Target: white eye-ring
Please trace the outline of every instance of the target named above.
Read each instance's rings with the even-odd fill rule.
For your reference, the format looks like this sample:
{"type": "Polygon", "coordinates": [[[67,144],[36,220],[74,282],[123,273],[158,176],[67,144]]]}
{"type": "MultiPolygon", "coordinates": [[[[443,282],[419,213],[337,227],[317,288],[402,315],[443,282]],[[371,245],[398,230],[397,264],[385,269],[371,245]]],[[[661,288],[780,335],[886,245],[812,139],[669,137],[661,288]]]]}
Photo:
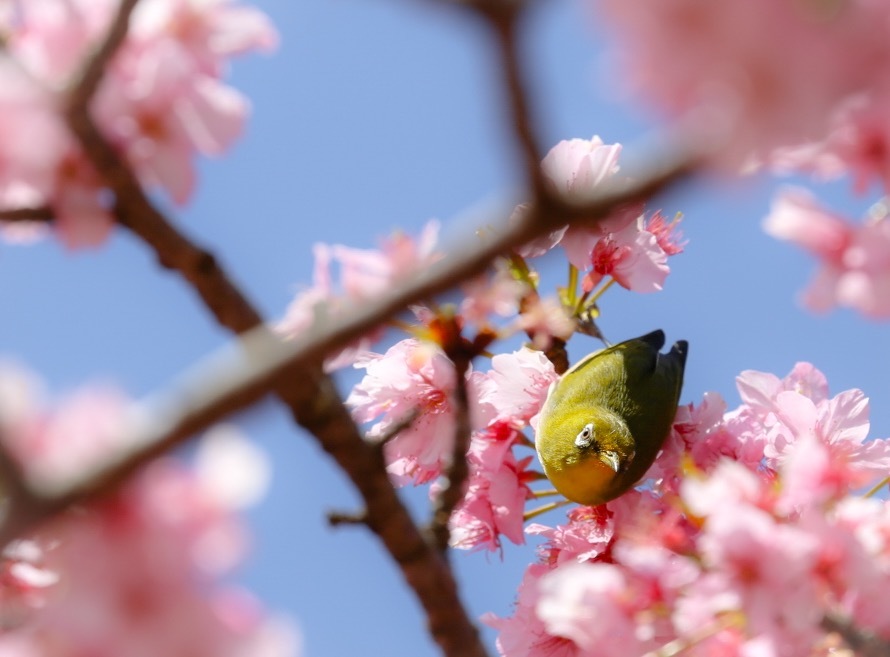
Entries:
{"type": "Polygon", "coordinates": [[[588,447],[592,443],[593,431],[593,425],[590,423],[583,427],[583,428],[576,437],[574,442],[577,447],[582,448],[588,447]]]}

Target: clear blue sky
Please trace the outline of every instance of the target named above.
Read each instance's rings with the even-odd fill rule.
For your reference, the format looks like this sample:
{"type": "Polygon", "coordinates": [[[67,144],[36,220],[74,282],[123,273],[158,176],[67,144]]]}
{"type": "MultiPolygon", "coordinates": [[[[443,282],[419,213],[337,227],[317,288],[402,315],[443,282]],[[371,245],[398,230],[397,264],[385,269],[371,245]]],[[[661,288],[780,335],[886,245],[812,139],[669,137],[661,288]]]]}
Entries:
{"type": "MultiPolygon", "coordinates": [[[[215,251],[270,318],[280,315],[296,289],[309,282],[312,244],[319,241],[368,246],[398,226],[411,231],[433,216],[446,221],[480,200],[511,189],[520,178],[487,42],[477,24],[432,2],[389,0],[273,0],[261,3],[282,33],[281,51],[270,57],[254,56],[235,65],[233,82],[251,97],[255,109],[247,134],[227,159],[204,163],[196,202],[176,215],[186,232],[215,251]]],[[[826,373],[833,392],[859,386],[872,398],[872,436],[890,436],[890,386],[885,375],[887,328],[844,311],[817,318],[800,309],[794,298],[814,268],[805,255],[764,235],[759,227],[776,182],[758,179],[741,185],[709,179],[688,184],[653,203],[670,214],[682,210],[688,251],[672,260],[665,292],[645,297],[614,289],[604,297],[602,328],[615,341],[661,326],[672,340],[685,337],[692,345],[683,401],[698,401],[705,390],[717,390],[736,406],[734,376],[750,367],[785,375],[796,360],[809,360],[826,373]]],[[[97,377],[118,381],[137,396],[155,389],[227,339],[178,279],[158,269],[149,252],[127,234],[117,234],[102,251],[70,254],[52,240],[29,248],[3,246],[0,297],[7,316],[0,326],[2,349],[38,369],[57,391],[97,377]]],[[[361,528],[328,529],[324,512],[356,507],[349,484],[271,402],[239,420],[273,456],[277,475],[268,500],[250,516],[257,535],[253,558],[238,575],[272,607],[291,613],[303,629],[307,655],[314,657],[357,654],[415,657],[438,654],[425,633],[416,605],[376,543],[361,528]]],[[[548,146],[563,138],[599,136],[630,145],[653,125],[647,115],[622,102],[604,63],[593,20],[578,2],[542,2],[527,30],[536,106],[548,146]]],[[[471,612],[507,614],[522,572],[534,553],[528,547],[506,550],[504,557],[457,553],[453,556],[471,612]]],[[[869,199],[852,199],[836,184],[829,192],[837,206],[859,214],[869,199]]],[[[571,347],[576,358],[597,346],[579,336],[571,347]]],[[[425,513],[425,495],[409,496],[420,517],[425,513]]],[[[346,372],[343,389],[356,379],[346,372]]]]}

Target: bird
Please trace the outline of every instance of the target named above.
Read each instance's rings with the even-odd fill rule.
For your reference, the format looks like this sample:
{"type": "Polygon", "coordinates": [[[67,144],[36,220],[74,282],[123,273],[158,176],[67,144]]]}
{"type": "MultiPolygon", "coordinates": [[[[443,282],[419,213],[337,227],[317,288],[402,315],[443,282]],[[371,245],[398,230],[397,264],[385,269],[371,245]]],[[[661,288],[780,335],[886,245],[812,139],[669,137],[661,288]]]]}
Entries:
{"type": "Polygon", "coordinates": [[[645,335],[610,346],[586,356],[551,385],[537,423],[535,445],[544,472],[557,491],[569,500],[583,505],[594,506],[613,500],[632,488],[645,474],[654,461],[670,431],[676,413],[682,386],[688,347],[685,340],[678,340],[667,354],[659,353],[666,341],[663,330],[655,330],[645,335]]]}

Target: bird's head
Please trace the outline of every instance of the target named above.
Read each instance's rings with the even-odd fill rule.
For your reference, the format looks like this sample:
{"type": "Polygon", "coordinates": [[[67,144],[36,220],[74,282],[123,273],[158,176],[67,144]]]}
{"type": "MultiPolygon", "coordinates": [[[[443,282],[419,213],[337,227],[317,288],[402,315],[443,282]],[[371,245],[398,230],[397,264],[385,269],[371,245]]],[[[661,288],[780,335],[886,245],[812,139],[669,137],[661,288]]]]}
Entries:
{"type": "Polygon", "coordinates": [[[584,419],[588,420],[579,429],[573,443],[582,460],[593,457],[617,474],[625,472],[630,466],[635,456],[634,441],[623,420],[613,413],[603,410],[599,410],[584,419]]]}

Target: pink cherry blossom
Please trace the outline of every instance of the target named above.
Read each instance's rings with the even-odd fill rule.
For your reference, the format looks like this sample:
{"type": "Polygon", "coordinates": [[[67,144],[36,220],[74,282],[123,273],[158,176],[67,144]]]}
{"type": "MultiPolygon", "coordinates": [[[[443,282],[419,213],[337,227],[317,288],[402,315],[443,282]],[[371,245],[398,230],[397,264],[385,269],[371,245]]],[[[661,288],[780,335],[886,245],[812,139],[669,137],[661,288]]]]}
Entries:
{"type": "Polygon", "coordinates": [[[542,577],[539,583],[540,596],[536,606],[537,614],[549,634],[570,639],[584,651],[606,657],[617,657],[630,654],[641,654],[654,647],[652,643],[639,639],[636,615],[644,609],[647,601],[644,595],[633,589],[623,570],[615,565],[600,563],[589,564],[569,563],[559,567],[542,577]]]}
{"type": "Polygon", "coordinates": [[[504,318],[513,316],[518,312],[520,301],[530,290],[527,285],[515,279],[508,268],[497,262],[494,273],[477,277],[462,286],[463,298],[460,304],[460,314],[465,324],[472,324],[480,328],[491,326],[493,315],[504,318]]]}
{"type": "Polygon", "coordinates": [[[22,207],[38,207],[50,202],[56,182],[58,164],[70,148],[70,137],[56,110],[54,97],[28,76],[7,56],[0,60],[0,209],[14,209],[22,207]],[[40,138],[41,148],[34,148],[34,139],[40,138]]]}
{"type": "Polygon", "coordinates": [[[0,632],[7,631],[27,625],[38,611],[45,606],[52,593],[52,589],[59,581],[59,574],[45,567],[46,551],[42,545],[32,539],[20,539],[10,543],[0,556],[0,632]]]}
{"type": "Polygon", "coordinates": [[[52,88],[62,88],[72,77],[88,52],[89,46],[104,34],[118,4],[117,0],[30,0],[26,3],[16,3],[16,9],[10,17],[8,29],[10,51],[19,63],[36,78],[46,83],[52,88]]]}
{"type": "Polygon", "coordinates": [[[582,652],[576,644],[567,638],[555,636],[547,632],[543,623],[536,611],[536,606],[539,599],[539,579],[551,570],[548,566],[541,564],[532,564],[526,570],[519,588],[514,613],[505,619],[489,613],[482,617],[483,622],[499,631],[496,645],[501,656],[508,657],[582,657],[582,652]]]}
{"type": "Polygon", "coordinates": [[[791,147],[779,149],[770,155],[769,162],[772,169],[780,173],[799,171],[809,173],[820,180],[835,179],[847,173],[852,177],[855,190],[860,193],[866,192],[873,180],[879,182],[887,189],[890,184],[890,126],[885,119],[890,98],[885,82],[879,81],[877,88],[851,95],[838,104],[832,113],[827,133],[823,139],[791,147]]]}
{"type": "Polygon", "coordinates": [[[870,318],[890,318],[890,222],[880,218],[856,224],[834,214],[822,207],[808,193],[798,190],[791,190],[778,197],[764,223],[765,230],[775,237],[797,243],[818,257],[820,268],[803,295],[803,304],[815,311],[826,311],[835,306],[854,308],[870,318]]]}
{"type": "Polygon", "coordinates": [[[534,347],[538,349],[548,349],[555,338],[566,341],[572,336],[577,328],[577,324],[563,304],[554,298],[533,297],[523,305],[522,312],[517,319],[516,326],[531,336],[534,347]]]}
{"type": "MultiPolygon", "coordinates": [[[[833,398],[817,405],[807,398],[792,392],[781,392],[776,396],[777,411],[774,421],[767,424],[767,444],[766,455],[780,464],[785,463],[789,456],[797,451],[796,443],[805,441],[804,446],[816,440],[825,448],[825,466],[813,461],[810,468],[831,468],[825,475],[836,481],[842,476],[847,487],[856,488],[864,485],[876,477],[885,475],[890,467],[890,439],[865,440],[869,431],[868,400],[862,392],[854,389],[841,393],[833,398]]],[[[816,459],[820,451],[802,448],[808,460],[816,459]]],[[[803,458],[799,453],[796,462],[803,458]]]]}
{"type": "MultiPolygon", "coordinates": [[[[260,644],[270,620],[258,605],[232,605],[243,594],[214,586],[195,561],[197,543],[234,520],[229,512],[196,489],[186,470],[168,460],[154,463],[115,496],[80,512],[62,517],[42,530],[58,544],[47,556],[47,562],[61,577],[44,607],[20,633],[0,637],[0,643],[25,640],[46,656],[73,657],[84,654],[130,656],[190,653],[237,657],[260,644]]],[[[293,654],[294,643],[283,633],[277,645],[267,644],[267,655],[281,657],[293,654]]]]}
{"type": "Polygon", "coordinates": [[[566,198],[574,198],[582,201],[594,193],[596,188],[619,172],[618,157],[622,148],[620,144],[606,145],[598,135],[589,140],[575,139],[561,141],[548,152],[541,164],[542,173],[555,190],[566,198]]]}
{"type": "Polygon", "coordinates": [[[547,541],[539,550],[543,561],[553,566],[565,562],[576,561],[581,562],[590,560],[606,553],[615,535],[615,524],[614,513],[605,504],[595,507],[574,507],[568,513],[568,522],[554,527],[533,523],[526,528],[527,534],[543,536],[547,541]]]}
{"type": "MultiPolygon", "coordinates": [[[[425,225],[416,239],[399,232],[381,241],[380,249],[356,249],[340,245],[318,243],[313,246],[314,261],[312,286],[298,292],[275,329],[286,338],[295,338],[324,318],[350,311],[356,301],[384,293],[396,281],[435,261],[440,256],[435,250],[438,238],[439,222],[432,220],[425,225]]],[[[354,363],[359,354],[366,352],[382,333],[382,329],[370,332],[325,361],[326,370],[331,371],[354,363]]]]}
{"type": "MultiPolygon", "coordinates": [[[[599,187],[618,173],[619,169],[617,162],[621,149],[620,144],[605,145],[600,137],[594,136],[591,140],[575,139],[561,141],[549,151],[541,162],[542,174],[554,193],[569,201],[582,203],[596,195],[599,187]]],[[[536,257],[548,251],[558,244],[563,246],[570,262],[578,268],[583,270],[589,263],[589,255],[595,244],[603,235],[620,230],[639,216],[642,211],[642,204],[633,204],[628,207],[617,210],[614,214],[593,226],[579,226],[565,227],[526,245],[518,252],[525,257],[536,257]]],[[[526,211],[521,205],[516,212],[526,211]]]]}
{"type": "MultiPolygon", "coordinates": [[[[256,48],[268,49],[276,45],[275,33],[261,12],[223,0],[146,0],[135,9],[128,35],[108,65],[92,105],[94,116],[107,137],[123,152],[145,186],[164,188],[178,204],[188,201],[196,183],[195,153],[211,156],[221,154],[239,136],[249,108],[244,97],[220,81],[230,57],[256,48]]],[[[32,0],[2,14],[4,41],[10,55],[0,66],[0,115],[0,202],[2,208],[51,206],[55,217],[54,228],[67,247],[76,248],[101,245],[113,225],[106,188],[73,145],[54,94],[68,83],[98,40],[103,37],[118,4],[115,0],[32,0]],[[41,149],[31,147],[35,138],[40,138],[41,149]]]]}
{"type": "Polygon", "coordinates": [[[239,93],[200,71],[184,49],[174,42],[163,39],[149,48],[132,48],[118,53],[111,78],[100,89],[94,102],[94,110],[97,120],[111,140],[123,150],[145,184],[164,188],[178,204],[184,204],[190,199],[196,180],[193,154],[217,155],[225,150],[240,134],[248,111],[247,102],[239,93]]]}
{"type": "Polygon", "coordinates": [[[819,625],[823,614],[813,575],[819,548],[816,538],[807,532],[787,524],[777,522],[766,512],[746,505],[732,507],[728,506],[709,516],[699,543],[704,562],[717,574],[726,577],[726,585],[737,594],[746,614],[748,626],[754,632],[774,637],[780,644],[779,655],[799,654],[797,647],[813,644],[820,634],[819,625]]]}
{"type": "Polygon", "coordinates": [[[103,462],[124,446],[125,435],[122,430],[127,420],[136,420],[128,400],[122,392],[110,386],[95,385],[77,390],[51,406],[40,395],[17,402],[26,412],[3,418],[3,441],[22,464],[28,475],[38,481],[59,483],[103,462]]]}
{"type": "Polygon", "coordinates": [[[676,227],[681,219],[679,215],[669,222],[660,211],[657,211],[644,221],[644,229],[651,234],[655,235],[658,246],[669,256],[676,255],[683,252],[686,243],[683,239],[682,232],[676,227]]]}
{"type": "Polygon", "coordinates": [[[814,403],[819,404],[829,399],[829,390],[827,380],[824,374],[810,363],[797,362],[787,376],[781,379],[774,374],[749,370],[742,371],[736,379],[736,385],[743,403],[761,417],[777,410],[776,397],[782,392],[789,391],[802,395],[814,403]]]}
{"type": "MultiPolygon", "coordinates": [[[[260,496],[266,479],[261,457],[231,428],[212,431],[209,444],[198,447],[194,472],[170,458],[150,462],[114,493],[65,513],[42,525],[37,533],[9,545],[0,564],[0,596],[2,602],[0,650],[62,657],[96,656],[139,657],[156,654],[204,654],[222,657],[264,656],[289,657],[296,647],[288,623],[271,618],[249,595],[215,582],[244,559],[248,544],[247,529],[234,512],[260,496]]],[[[20,460],[29,479],[55,486],[113,456],[129,439],[124,430],[143,419],[120,392],[109,386],[84,387],[50,404],[36,377],[7,363],[0,371],[0,412],[4,445],[20,460]]]]}
{"type": "Polygon", "coordinates": [[[385,449],[388,470],[397,482],[402,483],[412,480],[417,484],[428,482],[438,476],[450,460],[454,438],[454,418],[455,408],[451,397],[455,384],[455,371],[452,363],[437,346],[414,339],[401,340],[384,354],[370,354],[356,361],[355,367],[366,370],[365,376],[352,390],[346,401],[358,423],[374,423],[368,435],[375,437],[383,436],[388,428],[417,412],[418,416],[409,426],[386,444],[385,449]]]}
{"type": "Polygon", "coordinates": [[[339,263],[342,287],[347,296],[353,299],[372,297],[385,291],[396,281],[419,270],[437,260],[441,256],[435,250],[438,241],[439,221],[431,220],[425,224],[420,234],[416,239],[399,232],[382,241],[379,249],[357,249],[338,244],[331,247],[331,257],[339,263]]]}
{"type": "Polygon", "coordinates": [[[501,549],[501,535],[515,544],[524,544],[523,523],[524,504],[531,494],[528,484],[531,477],[527,468],[534,458],[532,454],[519,461],[508,448],[515,442],[516,431],[500,424],[508,431],[497,431],[497,423],[494,431],[482,432],[474,436],[467,455],[470,471],[466,494],[451,518],[451,546],[465,549],[487,549],[492,551],[501,549]],[[508,433],[505,440],[501,433],[508,433]]]}
{"type": "Polygon", "coordinates": [[[278,37],[267,16],[253,7],[244,6],[230,0],[153,0],[138,4],[132,18],[131,32],[133,40],[140,43],[152,43],[161,39],[171,39],[187,50],[199,65],[200,69],[211,76],[218,77],[224,72],[224,66],[228,58],[255,50],[268,51],[274,50],[278,44],[278,37]]]}
{"type": "Polygon", "coordinates": [[[618,232],[611,233],[597,242],[590,256],[591,271],[584,278],[582,286],[585,292],[591,292],[603,278],[610,276],[623,287],[636,292],[647,293],[661,290],[665,279],[670,270],[667,264],[667,253],[659,246],[657,237],[643,228],[642,218],[632,222],[618,232]]]}
{"type": "Polygon", "coordinates": [[[558,378],[552,364],[542,352],[524,347],[509,354],[497,354],[492,358],[491,369],[486,372],[475,372],[474,377],[475,386],[478,393],[479,411],[482,416],[490,421],[496,420],[510,423],[518,429],[530,423],[540,411],[550,387],[558,378]]]}

